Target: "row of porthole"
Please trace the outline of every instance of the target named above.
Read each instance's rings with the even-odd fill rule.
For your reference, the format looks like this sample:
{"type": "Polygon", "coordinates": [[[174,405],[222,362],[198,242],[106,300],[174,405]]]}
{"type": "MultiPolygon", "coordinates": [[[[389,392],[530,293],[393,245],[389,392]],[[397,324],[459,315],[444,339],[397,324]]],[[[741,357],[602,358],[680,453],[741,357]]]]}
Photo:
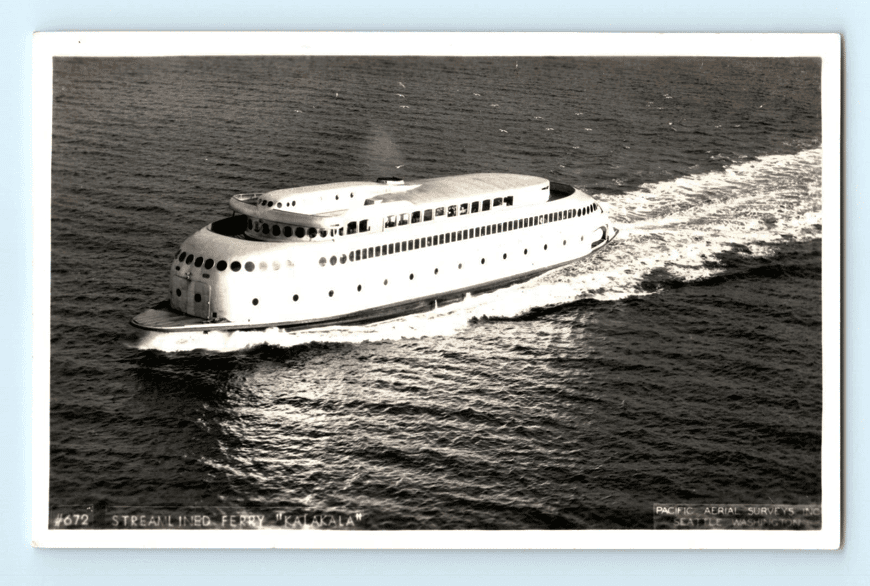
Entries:
{"type": "MultiPolygon", "coordinates": [[[[283,233],[284,237],[289,238],[295,235],[296,238],[302,238],[307,237],[312,239],[318,236],[318,232],[323,239],[331,233],[325,229],[317,229],[313,227],[306,228],[299,226],[295,227],[291,226],[283,226],[283,233]]],[[[264,235],[270,234],[276,237],[281,236],[282,232],[282,227],[276,224],[270,225],[267,223],[260,224],[259,221],[255,222],[249,218],[247,224],[248,229],[258,233],[262,231],[264,235]]]]}
{"type": "MultiPolygon", "coordinates": [[[[282,208],[283,206],[282,202],[275,202],[270,200],[260,199],[260,205],[263,206],[272,207],[273,205],[277,208],[282,208]]],[[[291,206],[295,206],[297,201],[293,200],[291,202],[291,206]]],[[[336,194],[334,199],[339,200],[340,195],[336,194]]],[[[350,193],[349,197],[352,198],[354,197],[354,193],[350,193]]]]}
{"type": "MultiPolygon", "coordinates": [[[[328,293],[329,298],[334,296],[334,290],[330,290],[328,293]]],[[[409,273],[409,280],[414,280],[414,273],[409,273]]],[[[358,293],[362,291],[362,285],[358,284],[357,289],[358,293]]],[[[253,305],[258,305],[258,300],[256,298],[252,300],[253,305]]],[[[298,295],[293,295],[293,301],[298,301],[299,297],[298,295]]],[[[439,269],[435,267],[434,272],[435,276],[439,274],[439,269]]],[[[481,265],[485,264],[486,258],[481,258],[481,265]]],[[[457,268],[461,270],[463,268],[463,264],[459,263],[457,268]]],[[[507,260],[507,253],[503,253],[503,260],[507,260]]],[[[388,285],[388,278],[383,281],[384,286],[388,285]]],[[[524,255],[528,255],[528,249],[524,249],[524,255]]],[[[547,251],[548,245],[545,244],[543,248],[547,251]]],[[[563,240],[563,245],[567,245],[567,240],[563,240]]]]}

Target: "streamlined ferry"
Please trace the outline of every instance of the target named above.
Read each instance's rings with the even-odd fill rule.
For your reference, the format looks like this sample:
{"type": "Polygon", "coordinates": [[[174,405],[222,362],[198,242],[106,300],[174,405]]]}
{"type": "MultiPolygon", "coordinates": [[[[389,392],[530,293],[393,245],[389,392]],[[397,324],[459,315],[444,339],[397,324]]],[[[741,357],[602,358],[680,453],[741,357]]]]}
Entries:
{"type": "Polygon", "coordinates": [[[393,177],[371,182],[346,182],[276,190],[265,193],[235,195],[229,202],[234,215],[209,224],[184,241],[170,264],[169,300],[134,317],[130,322],[139,328],[166,332],[278,328],[299,329],[339,324],[360,324],[422,311],[528,279],[599,251],[617,235],[598,202],[574,187],[527,175],[485,173],[420,180],[408,183],[393,177]]]}

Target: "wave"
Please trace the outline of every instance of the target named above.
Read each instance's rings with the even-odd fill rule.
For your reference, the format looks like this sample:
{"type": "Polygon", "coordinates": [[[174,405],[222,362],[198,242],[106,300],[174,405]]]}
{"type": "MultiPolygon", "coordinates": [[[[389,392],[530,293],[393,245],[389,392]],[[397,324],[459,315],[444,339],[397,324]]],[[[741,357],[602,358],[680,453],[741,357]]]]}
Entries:
{"type": "Polygon", "coordinates": [[[666,271],[670,279],[686,282],[708,279],[727,270],[716,258],[726,252],[758,257],[772,257],[777,244],[819,238],[821,234],[821,147],[793,154],[764,156],[718,171],[686,176],[670,181],[644,185],[629,193],[599,196],[621,234],[603,253],[524,283],[432,311],[365,326],[338,326],[291,333],[274,327],[263,331],[145,334],[135,347],[170,352],[196,350],[231,352],[265,344],[286,348],[314,342],[344,344],[453,335],[468,327],[468,323],[483,317],[515,318],[538,308],[571,303],[585,298],[608,302],[630,296],[654,294],[649,285],[650,273],[666,271]]]}

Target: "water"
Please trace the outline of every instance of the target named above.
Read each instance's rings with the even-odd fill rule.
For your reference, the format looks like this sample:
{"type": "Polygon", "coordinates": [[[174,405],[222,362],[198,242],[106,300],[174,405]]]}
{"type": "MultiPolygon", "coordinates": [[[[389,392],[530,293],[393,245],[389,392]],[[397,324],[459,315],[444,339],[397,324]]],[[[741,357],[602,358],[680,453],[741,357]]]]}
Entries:
{"type": "Polygon", "coordinates": [[[89,505],[110,513],[271,512],[356,519],[355,529],[650,528],[654,503],[819,503],[821,498],[821,209],[820,64],[818,60],[750,59],[271,58],[56,59],[52,169],[51,414],[50,504],[55,508],[89,505]],[[604,253],[525,283],[432,312],[372,325],[312,330],[160,335],[133,330],[128,319],[166,296],[169,259],[185,236],[228,213],[228,198],[235,193],[399,174],[408,179],[487,171],[535,174],[578,186],[599,198],[622,233],[604,253]]]}

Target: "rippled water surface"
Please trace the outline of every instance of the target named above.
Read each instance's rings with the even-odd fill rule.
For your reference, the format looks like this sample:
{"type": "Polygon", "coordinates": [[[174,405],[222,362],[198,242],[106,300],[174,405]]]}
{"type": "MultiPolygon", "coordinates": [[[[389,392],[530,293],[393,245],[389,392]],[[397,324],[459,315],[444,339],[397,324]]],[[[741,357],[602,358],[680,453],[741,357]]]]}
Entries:
{"type": "Polygon", "coordinates": [[[83,503],[104,511],[282,511],[352,516],[358,528],[651,528],[653,502],[818,503],[821,497],[821,210],[820,63],[815,60],[747,59],[275,58],[55,59],[52,169],[51,416],[50,503],[56,507],[83,503]],[[235,193],[399,174],[409,179],[487,171],[546,176],[596,194],[622,232],[604,253],[517,286],[432,312],[374,325],[313,330],[161,335],[136,332],[127,320],[165,296],[169,260],[181,241],[204,224],[229,214],[228,198],[235,193]]]}

